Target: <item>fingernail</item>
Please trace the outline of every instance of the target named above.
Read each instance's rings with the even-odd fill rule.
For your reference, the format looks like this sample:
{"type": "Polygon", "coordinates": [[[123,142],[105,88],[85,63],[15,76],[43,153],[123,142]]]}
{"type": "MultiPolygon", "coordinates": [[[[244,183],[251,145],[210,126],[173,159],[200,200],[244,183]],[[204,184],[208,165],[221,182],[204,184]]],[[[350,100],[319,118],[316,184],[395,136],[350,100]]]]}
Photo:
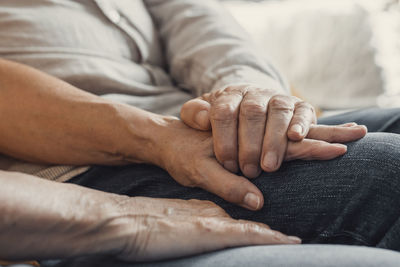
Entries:
{"type": "Polygon", "coordinates": [[[244,175],[249,178],[255,178],[260,174],[260,170],[256,165],[252,164],[246,164],[243,169],[244,175]]]}
{"type": "Polygon", "coordinates": [[[266,168],[274,170],[276,166],[278,161],[277,156],[274,152],[270,151],[269,153],[268,151],[264,157],[263,164],[266,168]]]}
{"type": "Polygon", "coordinates": [[[208,111],[206,110],[201,110],[196,114],[195,119],[196,124],[202,128],[207,127],[205,126],[209,124],[208,123],[209,118],[208,111]]]}
{"type": "Polygon", "coordinates": [[[357,127],[364,128],[366,128],[364,129],[368,131],[368,127],[365,125],[357,125],[357,127]]]}
{"type": "Polygon", "coordinates": [[[342,144],[332,144],[339,148],[344,149],[348,150],[347,149],[347,146],[342,144]]]}
{"type": "Polygon", "coordinates": [[[238,171],[238,167],[236,162],[234,161],[225,161],[223,164],[224,168],[234,173],[236,173],[238,171]]]}
{"type": "Polygon", "coordinates": [[[293,243],[299,244],[302,243],[302,240],[299,238],[295,236],[287,236],[288,239],[293,243]]]}
{"type": "Polygon", "coordinates": [[[252,209],[257,210],[259,208],[260,202],[260,198],[256,195],[253,193],[247,193],[244,199],[244,204],[248,207],[252,209]]]}
{"type": "Polygon", "coordinates": [[[299,134],[300,135],[302,135],[303,130],[302,126],[298,124],[294,124],[291,128],[290,130],[299,134]]]}

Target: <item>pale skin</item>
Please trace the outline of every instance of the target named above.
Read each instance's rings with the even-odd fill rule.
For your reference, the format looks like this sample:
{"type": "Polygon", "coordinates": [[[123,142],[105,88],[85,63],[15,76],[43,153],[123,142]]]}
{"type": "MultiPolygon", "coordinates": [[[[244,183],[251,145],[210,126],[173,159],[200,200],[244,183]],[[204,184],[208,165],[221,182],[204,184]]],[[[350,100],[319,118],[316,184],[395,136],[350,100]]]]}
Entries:
{"type": "Polygon", "coordinates": [[[213,130],[214,149],[217,160],[228,170],[235,173],[240,169],[244,175],[251,179],[257,177],[262,171],[271,172],[276,171],[284,160],[289,140],[300,141],[306,137],[311,126],[316,123],[316,116],[314,108],[309,103],[305,102],[294,96],[289,95],[278,87],[272,88],[267,88],[245,85],[237,85],[227,87],[217,91],[209,93],[187,102],[183,107],[181,113],[182,120],[193,128],[201,130],[213,130]]]}
{"type": "MultiPolygon", "coordinates": [[[[228,201],[252,210],[259,210],[263,205],[263,195],[247,178],[236,175],[219,164],[224,160],[214,155],[214,148],[226,146],[216,135],[215,116],[211,116],[212,131],[199,131],[188,126],[177,118],[153,114],[130,106],[105,100],[29,67],[0,59],[0,152],[21,159],[40,163],[86,165],[91,164],[117,165],[135,163],[147,163],[157,165],[167,170],[175,180],[184,186],[197,186],[218,195],[228,201]]],[[[300,240],[272,230],[264,224],[232,219],[220,208],[211,202],[139,198],[115,195],[68,184],[59,184],[43,180],[28,175],[1,171],[0,176],[0,233],[7,238],[0,239],[0,259],[16,260],[52,258],[94,254],[111,254],[125,260],[154,260],[188,255],[222,248],[245,245],[276,244],[298,244],[300,240]],[[27,242],[20,242],[22,237],[27,242]]],[[[305,133],[297,135],[289,132],[289,138],[277,137],[286,146],[281,161],[297,159],[331,159],[346,153],[346,145],[337,144],[359,139],[366,134],[366,128],[355,124],[336,126],[314,125],[311,112],[300,121],[305,133]]],[[[237,130],[232,127],[227,133],[235,142],[239,142],[238,164],[244,168],[241,148],[246,141],[253,149],[247,152],[252,159],[250,163],[262,162],[263,153],[270,150],[264,143],[259,148],[243,137],[255,136],[256,145],[269,134],[268,122],[263,122],[267,130],[265,136],[257,125],[255,133],[250,132],[251,127],[237,130]]],[[[291,111],[295,116],[287,116],[288,111],[283,108],[286,129],[290,127],[298,114],[295,108],[291,111]]],[[[195,117],[198,106],[187,105],[183,111],[195,117]]],[[[190,116],[184,121],[190,126],[190,116]]],[[[241,117],[238,123],[243,125],[241,117]]]]}

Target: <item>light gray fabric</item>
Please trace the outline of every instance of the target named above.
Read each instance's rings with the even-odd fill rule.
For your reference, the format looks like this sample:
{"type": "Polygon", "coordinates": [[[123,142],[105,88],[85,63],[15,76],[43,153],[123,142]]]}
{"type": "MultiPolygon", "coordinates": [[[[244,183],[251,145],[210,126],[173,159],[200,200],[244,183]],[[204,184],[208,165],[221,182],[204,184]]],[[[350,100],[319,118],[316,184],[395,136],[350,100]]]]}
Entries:
{"type": "Polygon", "coordinates": [[[384,267],[396,267],[400,266],[400,253],[394,251],[376,248],[356,246],[334,245],[275,245],[271,246],[253,246],[228,249],[180,259],[176,259],[165,261],[145,263],[133,263],[116,261],[107,256],[92,256],[66,260],[50,260],[41,262],[42,267],[114,267],[186,267],[201,267],[205,266],[228,267],[238,266],[265,267],[384,267]]]}
{"type": "MultiPolygon", "coordinates": [[[[180,104],[189,99],[190,95],[175,87],[166,72],[160,68],[164,65],[160,42],[156,38],[150,39],[148,35],[157,36],[157,32],[152,23],[151,17],[141,1],[97,1],[99,5],[94,1],[90,0],[81,1],[65,0],[38,0],[34,1],[24,0],[5,0],[0,2],[0,57],[32,66],[61,79],[82,89],[98,95],[113,93],[114,94],[140,96],[151,96],[157,99],[156,103],[165,103],[164,95],[174,92],[180,104]]],[[[149,105],[145,105],[147,99],[138,99],[132,104],[141,103],[143,108],[152,111],[158,107],[151,101],[149,105]]],[[[176,105],[175,101],[169,105],[176,105]]],[[[166,111],[157,109],[162,113],[166,111]]]]}
{"type": "Polygon", "coordinates": [[[261,54],[249,36],[225,10],[218,1],[212,0],[167,0],[144,0],[159,30],[161,38],[166,48],[167,61],[171,75],[182,87],[195,91],[199,95],[214,89],[218,89],[232,83],[251,83],[262,87],[283,88],[288,89],[279,73],[268,62],[261,54]]]}
{"type": "MultiPolygon", "coordinates": [[[[189,267],[217,266],[222,267],[226,266],[279,267],[364,267],[398,267],[400,264],[400,253],[388,250],[373,248],[352,246],[330,245],[303,245],[299,246],[268,246],[246,247],[230,249],[178,260],[157,263],[145,264],[138,264],[133,266],[176,267],[184,266],[189,267]]],[[[121,267],[130,265],[121,265],[121,267]]]]}

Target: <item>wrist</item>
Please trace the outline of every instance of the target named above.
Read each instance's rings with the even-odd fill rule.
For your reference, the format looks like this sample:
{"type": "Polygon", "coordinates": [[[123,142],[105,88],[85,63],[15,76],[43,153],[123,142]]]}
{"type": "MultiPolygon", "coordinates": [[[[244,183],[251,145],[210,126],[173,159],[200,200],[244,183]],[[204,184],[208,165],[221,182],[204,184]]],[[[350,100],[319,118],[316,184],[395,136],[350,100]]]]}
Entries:
{"type": "Polygon", "coordinates": [[[11,260],[59,258],[98,254],[117,254],[124,245],[123,237],[116,235],[121,227],[115,220],[121,213],[117,203],[124,197],[71,184],[56,183],[36,178],[26,174],[5,172],[0,174],[0,181],[3,185],[0,191],[0,202],[7,204],[0,205],[1,214],[8,214],[0,221],[0,229],[2,236],[0,243],[0,258],[11,260]],[[16,190],[25,186],[29,190],[16,190]]]}
{"type": "MultiPolygon", "coordinates": [[[[91,222],[94,230],[91,230],[86,239],[87,243],[84,247],[91,247],[87,254],[113,255],[115,256],[120,254],[125,248],[130,240],[134,239],[137,228],[135,224],[135,219],[130,218],[129,213],[126,209],[127,202],[132,202],[133,198],[126,196],[101,192],[101,211],[98,212],[98,218],[96,222],[91,222]]],[[[129,203],[130,209],[136,209],[133,203],[129,203]]]]}
{"type": "Polygon", "coordinates": [[[166,161],[171,159],[170,158],[174,155],[170,154],[175,150],[171,146],[174,140],[179,139],[177,136],[185,125],[181,123],[181,120],[173,116],[169,116],[157,115],[152,117],[148,120],[152,130],[149,134],[149,150],[151,159],[151,163],[160,167],[166,170],[166,161]]]}
{"type": "Polygon", "coordinates": [[[160,131],[163,131],[171,118],[178,119],[174,117],[165,116],[145,111],[128,105],[117,103],[113,103],[115,116],[115,134],[113,134],[112,142],[108,149],[108,153],[112,155],[116,162],[121,162],[126,164],[133,163],[141,163],[152,164],[160,166],[161,165],[160,158],[160,131]]]}
{"type": "Polygon", "coordinates": [[[146,139],[147,137],[146,146],[146,152],[143,152],[143,157],[146,157],[146,162],[160,167],[166,170],[168,170],[167,166],[169,166],[176,156],[177,151],[180,149],[180,146],[185,146],[181,142],[177,148],[175,140],[180,140],[180,135],[184,133],[188,128],[181,120],[176,117],[154,114],[150,113],[150,115],[146,120],[147,130],[146,139]]]}
{"type": "Polygon", "coordinates": [[[132,251],[137,251],[136,247],[141,245],[138,241],[140,237],[147,234],[151,225],[148,224],[152,217],[151,213],[158,214],[158,207],[153,206],[151,199],[143,197],[131,197],[120,195],[109,194],[112,200],[108,202],[113,208],[103,213],[105,219],[99,232],[99,238],[104,241],[104,245],[100,244],[100,249],[94,253],[99,254],[106,254],[120,257],[127,253],[131,256],[132,251]]]}

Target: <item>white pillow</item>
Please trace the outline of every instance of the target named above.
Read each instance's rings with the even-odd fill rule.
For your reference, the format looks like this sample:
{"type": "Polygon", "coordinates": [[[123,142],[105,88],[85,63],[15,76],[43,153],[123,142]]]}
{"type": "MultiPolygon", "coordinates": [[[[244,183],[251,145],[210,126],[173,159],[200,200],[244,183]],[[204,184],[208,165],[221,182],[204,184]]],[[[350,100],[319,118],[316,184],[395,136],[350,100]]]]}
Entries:
{"type": "Polygon", "coordinates": [[[378,99],[378,105],[382,107],[400,107],[400,2],[395,3],[394,2],[385,6],[377,11],[372,13],[371,18],[374,36],[373,43],[376,48],[376,62],[382,69],[383,78],[385,83],[385,91],[378,99]]]}
{"type": "Polygon", "coordinates": [[[250,3],[231,1],[224,3],[244,28],[251,34],[262,49],[288,77],[290,82],[305,99],[324,109],[342,109],[372,106],[377,104],[377,97],[385,92],[384,76],[382,64],[377,64],[378,57],[376,35],[371,23],[377,23],[371,19],[371,12],[381,9],[383,0],[372,0],[375,4],[365,0],[354,1],[344,0],[327,0],[323,1],[313,0],[288,0],[284,1],[266,1],[258,3],[250,3]]]}

